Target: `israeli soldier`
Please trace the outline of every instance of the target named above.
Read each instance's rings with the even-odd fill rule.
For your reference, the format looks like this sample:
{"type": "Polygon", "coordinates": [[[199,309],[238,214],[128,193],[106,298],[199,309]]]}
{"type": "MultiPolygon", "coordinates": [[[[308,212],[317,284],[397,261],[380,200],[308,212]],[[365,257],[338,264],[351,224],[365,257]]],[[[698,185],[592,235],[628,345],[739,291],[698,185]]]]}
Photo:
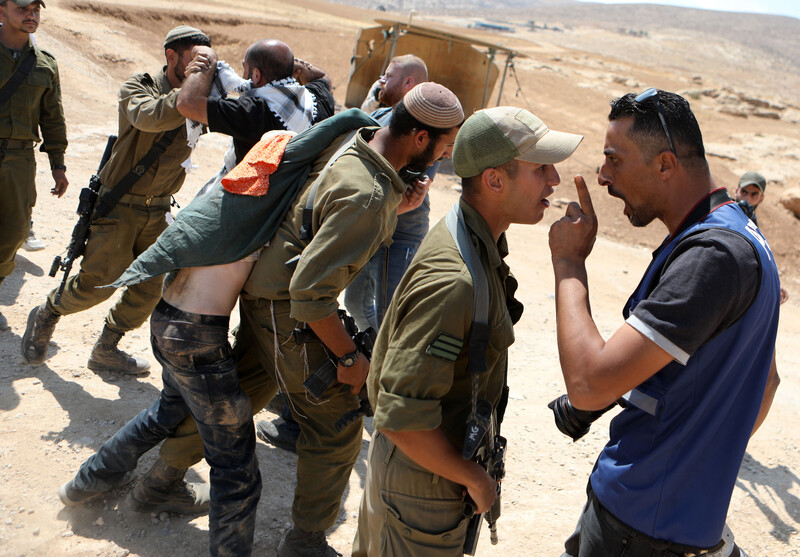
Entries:
{"type": "MultiPolygon", "coordinates": [[[[190,156],[184,117],[176,109],[177,96],[196,46],[210,46],[210,39],[200,30],[187,26],[179,26],[168,32],[164,44],[166,64],[160,72],[134,74],[119,90],[119,132],[109,159],[99,175],[102,185],[91,225],[90,235],[79,273],[68,279],[59,303],[55,303],[57,290],[52,291],[45,302],[31,310],[22,340],[22,353],[27,363],[38,364],[46,360],[48,344],[60,317],[85,310],[107,300],[114,292],[114,288],[98,288],[113,282],[139,254],[152,244],[167,226],[165,216],[170,207],[171,197],[183,184],[185,173],[182,163],[190,156]],[[97,217],[97,208],[120,192],[121,185],[124,192],[105,216],[97,217]],[[141,160],[160,145],[164,151],[139,175],[143,167],[141,160]]],[[[94,371],[140,376],[148,374],[149,362],[129,355],[117,348],[117,344],[125,333],[141,326],[149,316],[160,298],[163,278],[157,277],[146,282],[127,288],[120,299],[110,310],[103,330],[89,357],[88,367],[94,371]]]]}
{"type": "Polygon", "coordinates": [[[497,495],[497,481],[475,460],[461,458],[468,424],[478,400],[492,404],[487,413],[500,421],[506,390],[507,349],[514,342],[513,325],[522,315],[522,306],[514,297],[517,284],[503,259],[508,253],[505,232],[511,223],[534,224],[541,220],[560,177],[553,165],[572,155],[583,136],[549,130],[541,120],[523,108],[497,107],[477,112],[467,119],[457,135],[452,158],[456,173],[462,177],[462,196],[449,215],[431,229],[399,284],[383,322],[375,345],[368,384],[369,398],[375,410],[373,434],[353,553],[355,557],[400,556],[455,556],[463,553],[468,521],[463,493],[471,498],[471,509],[481,514],[491,507],[497,495]],[[477,323],[488,325],[484,343],[470,343],[477,323]],[[485,358],[485,369],[471,369],[473,356],[485,358]],[[450,225],[457,226],[466,241],[458,243],[450,225]],[[481,270],[484,281],[474,280],[473,268],[481,270]],[[475,318],[482,299],[485,317],[475,318]],[[466,264],[462,250],[469,252],[471,265],[466,264]]]}
{"type": "MultiPolygon", "coordinates": [[[[0,3],[0,45],[0,155],[0,285],[15,269],[14,256],[29,234],[32,208],[36,202],[34,145],[42,140],[40,150],[48,154],[54,185],[50,192],[60,198],[66,192],[68,185],[64,156],[67,145],[66,128],[61,98],[59,75],[56,60],[51,54],[35,46],[31,36],[38,28],[41,9],[45,7],[43,0],[5,0],[0,3]]],[[[0,330],[7,328],[6,320],[0,313],[0,330]]]]}

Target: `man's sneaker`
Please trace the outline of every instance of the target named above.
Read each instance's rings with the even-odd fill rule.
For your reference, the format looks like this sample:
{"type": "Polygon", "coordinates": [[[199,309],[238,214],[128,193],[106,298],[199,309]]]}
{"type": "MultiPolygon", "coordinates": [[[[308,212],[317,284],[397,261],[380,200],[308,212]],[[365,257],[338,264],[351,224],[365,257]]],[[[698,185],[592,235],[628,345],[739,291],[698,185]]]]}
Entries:
{"type": "Polygon", "coordinates": [[[40,364],[44,362],[47,356],[47,349],[55,328],[60,316],[53,313],[48,309],[47,302],[32,309],[29,315],[26,328],[21,341],[21,349],[24,359],[31,364],[40,364]]]}
{"type": "Polygon", "coordinates": [[[107,490],[98,492],[93,492],[77,489],[74,484],[74,479],[60,486],[57,491],[60,500],[66,506],[75,506],[81,504],[87,503],[100,497],[107,494],[114,489],[116,489],[128,484],[133,478],[133,473],[129,472],[116,484],[107,490]]]}
{"type": "Polygon", "coordinates": [[[258,437],[264,441],[282,449],[296,454],[296,444],[299,434],[289,427],[284,420],[279,418],[272,421],[262,420],[258,421],[256,425],[256,432],[258,437]]]}
{"type": "Polygon", "coordinates": [[[169,466],[159,458],[151,469],[137,484],[130,494],[128,500],[131,508],[138,512],[168,512],[191,515],[204,514],[208,512],[210,501],[210,484],[196,483],[188,483],[183,479],[187,469],[180,469],[169,466]]]}
{"type": "Polygon", "coordinates": [[[327,542],[324,531],[317,531],[309,532],[294,528],[289,530],[279,545],[277,551],[278,557],[341,557],[342,554],[333,549],[327,542]]]}
{"type": "Polygon", "coordinates": [[[9,329],[8,322],[7,324],[7,319],[0,312],[0,331],[3,331],[9,329]]]}
{"type": "Polygon", "coordinates": [[[31,229],[28,236],[26,240],[22,245],[22,249],[29,252],[42,250],[46,248],[45,244],[35,236],[33,229],[31,229]]]}

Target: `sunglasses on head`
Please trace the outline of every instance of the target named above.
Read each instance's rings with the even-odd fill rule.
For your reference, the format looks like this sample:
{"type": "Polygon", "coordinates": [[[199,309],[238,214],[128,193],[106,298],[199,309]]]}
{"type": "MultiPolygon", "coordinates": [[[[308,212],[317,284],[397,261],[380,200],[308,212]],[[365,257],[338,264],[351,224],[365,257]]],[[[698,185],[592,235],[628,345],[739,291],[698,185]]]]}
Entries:
{"type": "Polygon", "coordinates": [[[635,103],[642,103],[650,99],[654,99],[654,101],[662,128],[668,140],[671,151],[677,156],[677,152],[670,132],[659,100],[657,88],[649,88],[635,97],[635,103]]]}

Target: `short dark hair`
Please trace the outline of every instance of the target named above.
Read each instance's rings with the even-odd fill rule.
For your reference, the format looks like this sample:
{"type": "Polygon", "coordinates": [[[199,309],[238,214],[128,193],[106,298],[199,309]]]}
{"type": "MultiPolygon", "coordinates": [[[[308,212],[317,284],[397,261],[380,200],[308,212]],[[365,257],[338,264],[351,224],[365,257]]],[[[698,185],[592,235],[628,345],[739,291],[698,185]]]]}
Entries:
{"type": "Polygon", "coordinates": [[[419,131],[427,131],[432,142],[437,142],[440,137],[453,128],[437,128],[422,123],[411,115],[406,108],[402,100],[400,100],[393,110],[390,122],[388,127],[391,134],[394,137],[411,134],[414,130],[419,131]]]}
{"type": "MultiPolygon", "coordinates": [[[[633,92],[611,101],[611,110],[608,117],[609,122],[629,117],[633,118],[633,123],[628,134],[638,145],[645,157],[649,159],[670,148],[668,139],[660,121],[658,107],[654,98],[638,102],[633,92]]],[[[705,151],[699,125],[686,99],[674,93],[657,90],[658,102],[677,151],[676,156],[679,160],[698,158],[705,160],[705,151]]]]}
{"type": "Polygon", "coordinates": [[[198,34],[180,38],[169,43],[164,46],[165,51],[170,48],[179,54],[182,54],[185,50],[190,49],[195,46],[205,46],[210,47],[211,43],[210,38],[203,34],[198,34]]]}
{"type": "MultiPolygon", "coordinates": [[[[462,195],[470,196],[476,192],[480,178],[484,171],[475,176],[462,178],[461,183],[462,191],[462,195]]],[[[519,172],[519,161],[516,159],[511,159],[505,163],[496,167],[488,167],[486,170],[490,168],[502,169],[508,176],[512,180],[516,178],[519,172]]]]}

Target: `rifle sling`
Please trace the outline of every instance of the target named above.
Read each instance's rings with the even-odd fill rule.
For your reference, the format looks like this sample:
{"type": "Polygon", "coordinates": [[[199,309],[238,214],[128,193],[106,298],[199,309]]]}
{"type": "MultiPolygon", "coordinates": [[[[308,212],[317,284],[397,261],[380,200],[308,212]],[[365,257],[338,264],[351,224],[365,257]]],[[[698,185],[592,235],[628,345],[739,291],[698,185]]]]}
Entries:
{"type": "MultiPolygon", "coordinates": [[[[473,319],[470,332],[468,362],[468,372],[474,374],[474,378],[488,370],[488,364],[486,356],[491,330],[488,321],[489,299],[488,283],[484,270],[480,263],[480,255],[472,242],[466,227],[462,210],[457,202],[446,217],[446,225],[454,240],[458,250],[473,279],[473,319]]],[[[495,409],[498,428],[502,422],[508,401],[509,393],[507,378],[508,367],[506,361],[506,366],[501,397],[495,409]]],[[[477,402],[477,392],[472,392],[473,405],[472,414],[476,411],[474,407],[477,402]]],[[[476,387],[476,381],[473,381],[473,391],[476,387]]]]}
{"type": "Polygon", "coordinates": [[[122,197],[128,193],[133,186],[147,171],[172,142],[184,126],[180,126],[165,133],[150,149],[138,163],[107,193],[98,200],[93,214],[92,221],[106,216],[112,210],[122,197]]]}
{"type": "Polygon", "coordinates": [[[17,68],[14,73],[3,86],[0,90],[0,108],[6,103],[21,85],[34,66],[36,59],[35,50],[32,48],[17,68]]]}

